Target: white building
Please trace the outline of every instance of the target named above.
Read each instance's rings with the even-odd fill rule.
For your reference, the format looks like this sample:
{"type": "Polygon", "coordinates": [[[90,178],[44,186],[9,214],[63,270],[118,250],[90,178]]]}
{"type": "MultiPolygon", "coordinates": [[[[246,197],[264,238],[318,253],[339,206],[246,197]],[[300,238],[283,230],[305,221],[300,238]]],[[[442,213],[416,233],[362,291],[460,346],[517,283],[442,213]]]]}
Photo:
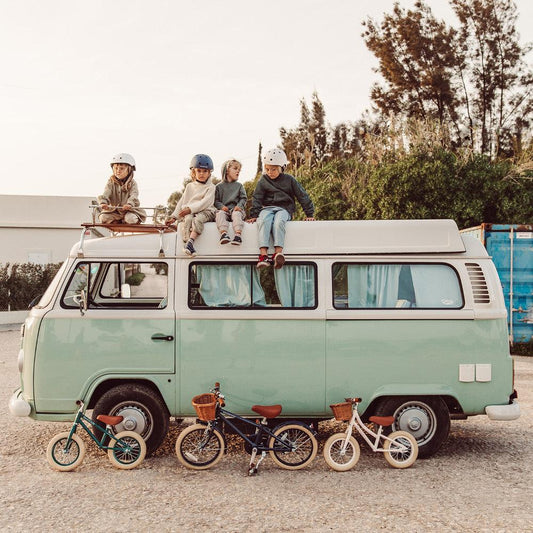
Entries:
{"type": "Polygon", "coordinates": [[[73,244],[81,237],[81,222],[90,222],[92,218],[92,210],[88,207],[96,197],[36,196],[14,195],[0,195],[0,264],[32,262],[41,264],[61,262],[66,258],[73,244]]]}

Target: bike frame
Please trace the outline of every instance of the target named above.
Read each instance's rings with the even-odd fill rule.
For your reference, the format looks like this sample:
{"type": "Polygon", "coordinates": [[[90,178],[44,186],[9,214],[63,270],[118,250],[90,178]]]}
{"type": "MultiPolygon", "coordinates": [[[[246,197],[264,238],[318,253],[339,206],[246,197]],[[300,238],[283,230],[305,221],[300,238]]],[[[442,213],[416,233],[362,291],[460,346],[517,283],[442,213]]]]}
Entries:
{"type": "MultiPolygon", "coordinates": [[[[346,437],[342,447],[342,451],[345,451],[349,438],[353,432],[354,427],[371,448],[373,452],[383,452],[387,451],[383,447],[379,447],[379,443],[381,439],[393,442],[391,439],[382,433],[383,426],[379,426],[377,433],[373,431],[362,422],[357,409],[357,403],[354,403],[352,407],[352,416],[346,430],[346,437]],[[374,436],[375,438],[374,443],[366,434],[374,436]]],[[[406,447],[396,442],[394,443],[399,447],[399,451],[407,451],[406,447]]]]}
{"type": "Polygon", "coordinates": [[[275,451],[282,451],[284,450],[291,451],[290,446],[275,435],[271,429],[265,423],[267,419],[263,417],[262,422],[258,423],[224,409],[219,404],[217,407],[216,420],[208,422],[208,427],[217,429],[224,435],[226,434],[219,429],[219,422],[222,421],[226,423],[247,443],[258,451],[264,452],[275,451]],[[254,435],[254,440],[252,440],[245,434],[225,415],[228,415],[236,419],[241,421],[257,430],[254,435]],[[282,448],[271,448],[260,443],[264,434],[274,438],[276,443],[280,444],[282,448]]]}
{"type": "Polygon", "coordinates": [[[82,403],[71,428],[65,447],[66,449],[71,444],[72,436],[76,431],[79,425],[81,426],[100,449],[107,450],[112,449],[115,447],[105,446],[103,443],[106,437],[116,440],[116,437],[105,428],[96,423],[86,416],[83,411],[84,405],[82,403]],[[101,439],[97,439],[93,431],[85,422],[87,422],[92,426],[103,432],[101,439]]]}

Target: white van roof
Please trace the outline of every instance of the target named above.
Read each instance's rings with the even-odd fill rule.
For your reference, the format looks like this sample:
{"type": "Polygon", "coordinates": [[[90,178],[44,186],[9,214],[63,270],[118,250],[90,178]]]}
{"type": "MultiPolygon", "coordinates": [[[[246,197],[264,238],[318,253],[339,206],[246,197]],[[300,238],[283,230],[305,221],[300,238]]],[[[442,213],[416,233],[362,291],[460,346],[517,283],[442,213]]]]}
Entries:
{"type": "MultiPolygon", "coordinates": [[[[288,255],[404,254],[414,254],[459,253],[467,251],[456,224],[453,220],[440,219],[438,220],[372,220],[350,221],[292,221],[287,223],[285,251],[288,255]]],[[[152,233],[147,234],[121,234],[109,237],[86,240],[83,245],[83,256],[88,257],[157,257],[160,247],[160,235],[152,233]]],[[[195,246],[199,256],[206,257],[213,256],[258,255],[257,224],[245,224],[242,237],[244,243],[240,246],[218,244],[220,235],[214,223],[206,223],[204,232],[196,241],[195,246]]],[[[175,232],[162,235],[163,249],[165,256],[183,256],[181,227],[175,232]]],[[[79,243],[71,249],[71,256],[78,256],[79,247],[79,243]]]]}

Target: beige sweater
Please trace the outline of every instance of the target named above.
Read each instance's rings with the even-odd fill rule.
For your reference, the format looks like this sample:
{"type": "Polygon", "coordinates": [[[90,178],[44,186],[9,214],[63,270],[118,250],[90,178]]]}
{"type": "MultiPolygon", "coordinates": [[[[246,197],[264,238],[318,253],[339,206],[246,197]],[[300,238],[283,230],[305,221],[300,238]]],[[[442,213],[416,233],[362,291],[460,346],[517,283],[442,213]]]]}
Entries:
{"type": "Polygon", "coordinates": [[[186,207],[190,208],[192,214],[196,214],[202,211],[209,209],[215,210],[214,205],[215,191],[215,187],[210,177],[205,184],[195,181],[190,182],[185,188],[184,192],[177,204],[170,218],[179,219],[179,212],[186,207]]]}
{"type": "MultiPolygon", "coordinates": [[[[131,174],[122,184],[115,176],[111,176],[106,184],[103,194],[98,197],[98,204],[106,204],[114,206],[122,206],[126,204],[130,205],[133,209],[130,211],[138,215],[143,223],[146,218],[146,213],[143,209],[139,209],[140,203],[137,183],[131,174]]],[[[117,209],[113,209],[105,212],[120,211],[117,209]]]]}

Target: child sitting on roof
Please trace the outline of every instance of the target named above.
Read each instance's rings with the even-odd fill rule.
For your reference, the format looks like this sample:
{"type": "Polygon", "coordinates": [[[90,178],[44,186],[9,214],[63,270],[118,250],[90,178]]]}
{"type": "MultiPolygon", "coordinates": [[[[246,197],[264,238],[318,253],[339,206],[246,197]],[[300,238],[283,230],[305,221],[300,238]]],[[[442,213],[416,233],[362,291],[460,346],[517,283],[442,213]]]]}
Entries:
{"type": "Polygon", "coordinates": [[[212,160],[207,154],[197,154],[192,159],[190,166],[192,181],[186,187],[173,212],[167,220],[166,224],[172,224],[177,221],[182,222],[183,240],[185,244],[183,249],[184,253],[192,257],[196,256],[196,251],[194,247],[194,240],[203,232],[204,223],[214,221],[216,210],[214,206],[215,187],[211,179],[211,173],[214,167],[212,160]]]}
{"type": "Polygon", "coordinates": [[[125,153],[121,153],[114,156],[110,164],[113,172],[106,185],[103,194],[97,198],[101,210],[99,216],[100,223],[105,224],[117,223],[134,224],[139,224],[145,221],[146,217],[146,212],[139,208],[140,204],[137,184],[133,177],[136,169],[134,158],[129,154],[125,153]]]}
{"type": "Polygon", "coordinates": [[[314,221],[314,206],[306,191],[292,175],[283,173],[288,162],[284,150],[275,148],[268,151],[263,158],[264,173],[259,180],[253,194],[253,204],[248,222],[252,223],[257,220],[260,253],[257,264],[257,269],[273,265],[277,270],[285,264],[283,252],[286,222],[291,220],[296,208],[295,199],[299,201],[306,215],[305,221],[314,221]],[[274,253],[271,258],[267,255],[271,234],[273,239],[274,253]]]}
{"type": "Polygon", "coordinates": [[[226,244],[230,242],[234,245],[238,245],[242,244],[242,233],[247,195],[245,190],[242,184],[237,182],[241,168],[241,163],[234,158],[225,162],[222,167],[222,181],[216,185],[215,192],[215,200],[214,205],[217,210],[216,217],[216,224],[220,234],[220,244],[226,244]],[[232,241],[228,235],[229,223],[230,219],[234,232],[234,237],[232,241]]]}

